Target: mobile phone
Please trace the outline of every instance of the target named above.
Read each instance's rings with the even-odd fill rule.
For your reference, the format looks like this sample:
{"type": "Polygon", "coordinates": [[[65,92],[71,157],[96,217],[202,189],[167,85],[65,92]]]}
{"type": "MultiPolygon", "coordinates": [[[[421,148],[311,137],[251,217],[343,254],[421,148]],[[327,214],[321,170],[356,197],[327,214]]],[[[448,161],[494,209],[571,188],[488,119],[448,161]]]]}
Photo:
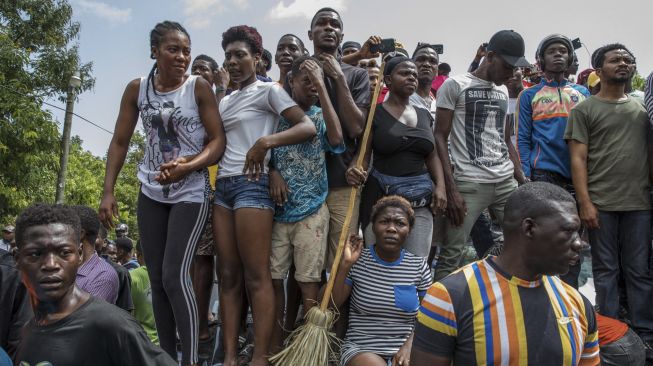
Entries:
{"type": "Polygon", "coordinates": [[[574,50],[579,49],[582,47],[582,43],[580,39],[578,38],[576,38],[572,40],[572,43],[574,50]]]}
{"type": "Polygon", "coordinates": [[[434,44],[432,45],[438,55],[440,55],[444,53],[444,48],[443,44],[434,44]]]}
{"type": "Polygon", "coordinates": [[[382,39],[381,43],[379,44],[374,44],[370,45],[370,52],[375,53],[379,52],[384,54],[386,53],[395,51],[395,39],[389,38],[387,39],[382,39]]]}

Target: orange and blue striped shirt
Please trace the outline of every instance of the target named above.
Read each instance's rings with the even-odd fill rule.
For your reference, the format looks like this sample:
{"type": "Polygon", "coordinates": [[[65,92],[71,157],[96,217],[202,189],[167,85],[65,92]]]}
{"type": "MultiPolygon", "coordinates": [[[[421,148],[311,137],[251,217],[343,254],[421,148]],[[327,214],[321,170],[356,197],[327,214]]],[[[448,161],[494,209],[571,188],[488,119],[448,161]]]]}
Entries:
{"type": "Polygon", "coordinates": [[[590,302],[577,291],[563,282],[558,277],[544,276],[538,281],[529,282],[506,274],[489,257],[464,267],[431,286],[420,307],[413,345],[422,351],[451,359],[455,365],[504,365],[509,366],[598,365],[600,360],[597,327],[594,310],[590,302]]]}

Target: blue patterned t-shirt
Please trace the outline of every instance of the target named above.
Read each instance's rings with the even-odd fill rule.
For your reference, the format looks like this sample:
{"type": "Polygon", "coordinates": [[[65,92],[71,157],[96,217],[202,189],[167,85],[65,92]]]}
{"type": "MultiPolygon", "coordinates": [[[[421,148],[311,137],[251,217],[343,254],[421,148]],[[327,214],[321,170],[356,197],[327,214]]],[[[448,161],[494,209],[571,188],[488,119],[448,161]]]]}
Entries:
{"type": "MultiPolygon", "coordinates": [[[[313,105],[306,114],[316,126],[317,134],[311,139],[303,143],[275,148],[272,152],[272,162],[274,166],[280,173],[289,187],[288,200],[283,206],[277,206],[274,220],[281,222],[297,222],[318,211],[326,199],[328,192],[328,184],[325,157],[325,151],[337,154],[342,153],[345,149],[344,142],[337,146],[331,146],[328,140],[327,131],[321,108],[313,105]]],[[[286,131],[292,125],[282,117],[276,132],[286,131]]]]}

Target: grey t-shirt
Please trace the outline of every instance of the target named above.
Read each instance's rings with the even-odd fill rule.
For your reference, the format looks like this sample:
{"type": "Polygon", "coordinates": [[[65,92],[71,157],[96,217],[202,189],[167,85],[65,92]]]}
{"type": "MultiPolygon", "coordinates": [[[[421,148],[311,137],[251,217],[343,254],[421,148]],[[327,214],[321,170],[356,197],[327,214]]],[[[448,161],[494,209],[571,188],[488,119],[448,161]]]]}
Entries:
{"type": "Polygon", "coordinates": [[[647,147],[647,129],[649,125],[647,113],[643,105],[634,98],[630,97],[622,101],[608,101],[592,96],[571,109],[564,137],[567,140],[575,140],[588,146],[587,164],[588,188],[591,201],[599,210],[610,211],[622,211],[647,210],[651,208],[649,190],[650,186],[647,147]]]}
{"type": "Polygon", "coordinates": [[[437,92],[437,107],[447,109],[454,110],[451,133],[449,139],[455,180],[482,183],[497,183],[510,178],[513,174],[513,165],[509,157],[507,145],[504,140],[505,119],[508,107],[508,95],[506,86],[498,86],[491,82],[478,78],[470,73],[462,75],[457,75],[446,80],[437,92]]]}

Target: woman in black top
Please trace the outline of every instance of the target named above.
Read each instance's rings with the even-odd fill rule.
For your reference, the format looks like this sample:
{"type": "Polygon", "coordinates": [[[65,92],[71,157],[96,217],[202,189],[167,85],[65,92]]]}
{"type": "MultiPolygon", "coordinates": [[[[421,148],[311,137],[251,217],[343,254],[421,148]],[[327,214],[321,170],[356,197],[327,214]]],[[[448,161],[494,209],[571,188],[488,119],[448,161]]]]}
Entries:
{"type": "Polygon", "coordinates": [[[381,197],[392,194],[396,194],[408,199],[415,210],[415,228],[405,242],[405,248],[416,255],[427,257],[430,249],[433,226],[432,214],[446,207],[446,196],[441,162],[436,150],[432,127],[433,120],[429,112],[420,108],[414,108],[409,102],[409,98],[417,89],[417,68],[411,59],[402,56],[391,59],[386,65],[384,72],[384,81],[389,89],[389,97],[384,103],[377,105],[371,133],[362,169],[355,167],[356,157],[345,174],[351,185],[360,185],[366,182],[361,199],[360,218],[367,245],[372,244],[375,239],[368,224],[372,206],[381,197]],[[368,168],[373,153],[373,168],[368,168]]]}

